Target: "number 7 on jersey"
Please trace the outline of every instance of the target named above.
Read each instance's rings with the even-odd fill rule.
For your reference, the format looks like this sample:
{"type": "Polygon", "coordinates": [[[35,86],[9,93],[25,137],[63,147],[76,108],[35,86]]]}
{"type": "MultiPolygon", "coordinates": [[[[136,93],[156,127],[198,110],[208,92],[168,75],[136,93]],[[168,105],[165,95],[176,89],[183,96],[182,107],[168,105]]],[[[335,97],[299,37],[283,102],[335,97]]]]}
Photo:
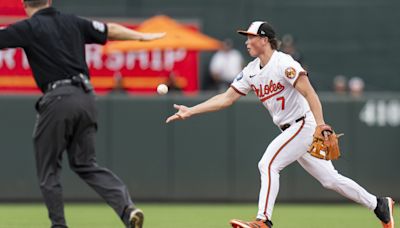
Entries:
{"type": "Polygon", "coordinates": [[[278,97],[277,100],[277,101],[281,101],[281,106],[283,111],[285,108],[285,99],[282,95],[282,97],[278,97]]]}

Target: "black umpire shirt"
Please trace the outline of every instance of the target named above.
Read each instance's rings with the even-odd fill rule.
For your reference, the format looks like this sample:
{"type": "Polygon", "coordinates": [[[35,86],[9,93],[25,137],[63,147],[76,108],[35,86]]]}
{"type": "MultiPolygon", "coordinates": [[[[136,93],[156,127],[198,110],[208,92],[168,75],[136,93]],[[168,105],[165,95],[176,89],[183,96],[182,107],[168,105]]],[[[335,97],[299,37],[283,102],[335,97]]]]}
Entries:
{"type": "Polygon", "coordinates": [[[49,83],[59,80],[70,78],[80,73],[90,76],[85,58],[85,44],[90,43],[95,43],[104,44],[107,40],[107,26],[100,22],[86,20],[73,15],[62,14],[54,8],[50,7],[38,11],[29,19],[24,20],[11,25],[4,29],[0,29],[0,49],[20,47],[24,49],[33,72],[36,83],[41,90],[45,92],[49,83]]]}

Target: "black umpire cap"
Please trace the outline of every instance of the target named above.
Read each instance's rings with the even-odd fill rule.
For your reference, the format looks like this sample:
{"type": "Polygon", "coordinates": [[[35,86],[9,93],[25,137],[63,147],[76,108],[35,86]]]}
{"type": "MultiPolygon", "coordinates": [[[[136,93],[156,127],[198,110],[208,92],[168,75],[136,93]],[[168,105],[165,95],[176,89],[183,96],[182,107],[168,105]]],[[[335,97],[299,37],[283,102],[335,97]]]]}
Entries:
{"type": "Polygon", "coordinates": [[[242,35],[253,35],[257,36],[268,37],[269,39],[273,39],[276,38],[276,34],[274,30],[271,25],[267,22],[263,21],[254,21],[249,27],[247,30],[238,30],[237,32],[242,35]]]}

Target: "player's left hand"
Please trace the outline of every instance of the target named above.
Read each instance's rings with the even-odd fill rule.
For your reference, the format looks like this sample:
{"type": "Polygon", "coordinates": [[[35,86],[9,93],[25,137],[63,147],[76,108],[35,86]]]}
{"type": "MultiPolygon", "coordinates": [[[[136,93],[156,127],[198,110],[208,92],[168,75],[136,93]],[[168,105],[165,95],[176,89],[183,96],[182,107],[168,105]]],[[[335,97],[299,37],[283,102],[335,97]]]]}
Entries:
{"type": "Polygon", "coordinates": [[[174,108],[178,110],[175,114],[170,116],[166,121],[166,123],[168,123],[177,120],[183,120],[190,117],[192,114],[189,107],[182,105],[180,105],[174,104],[174,108]]]}
{"type": "Polygon", "coordinates": [[[340,134],[336,135],[336,134],[332,128],[332,127],[326,124],[321,124],[323,125],[318,125],[315,130],[315,132],[313,136],[313,141],[311,145],[308,150],[312,156],[322,159],[329,160],[335,160],[339,158],[341,154],[340,151],[338,143],[338,138],[344,134],[340,134]]]}
{"type": "Polygon", "coordinates": [[[166,36],[166,33],[164,32],[162,33],[146,33],[142,35],[142,37],[141,41],[148,41],[160,39],[166,36]]]}

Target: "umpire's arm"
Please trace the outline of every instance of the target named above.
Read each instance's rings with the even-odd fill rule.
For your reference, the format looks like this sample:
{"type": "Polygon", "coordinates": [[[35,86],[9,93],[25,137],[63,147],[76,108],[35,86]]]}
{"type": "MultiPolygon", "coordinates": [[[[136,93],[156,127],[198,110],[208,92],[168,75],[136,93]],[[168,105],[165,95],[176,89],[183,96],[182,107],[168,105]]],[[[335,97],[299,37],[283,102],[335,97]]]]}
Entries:
{"type": "Polygon", "coordinates": [[[108,39],[111,40],[131,40],[148,41],[157,39],[161,38],[165,36],[165,33],[142,33],[128,28],[118,24],[114,23],[107,23],[108,33],[108,39]]]}
{"type": "Polygon", "coordinates": [[[27,21],[22,21],[11,25],[7,27],[4,27],[0,28],[0,49],[9,48],[25,47],[28,45],[29,41],[28,37],[29,37],[30,32],[30,28],[26,22],[27,21]]]}
{"type": "Polygon", "coordinates": [[[230,87],[226,92],[217,95],[195,106],[191,107],[187,107],[183,105],[173,105],[178,111],[173,115],[169,117],[166,121],[166,123],[177,120],[182,120],[190,117],[194,115],[208,112],[212,112],[221,110],[230,106],[238,100],[242,95],[240,94],[230,87]]]}

